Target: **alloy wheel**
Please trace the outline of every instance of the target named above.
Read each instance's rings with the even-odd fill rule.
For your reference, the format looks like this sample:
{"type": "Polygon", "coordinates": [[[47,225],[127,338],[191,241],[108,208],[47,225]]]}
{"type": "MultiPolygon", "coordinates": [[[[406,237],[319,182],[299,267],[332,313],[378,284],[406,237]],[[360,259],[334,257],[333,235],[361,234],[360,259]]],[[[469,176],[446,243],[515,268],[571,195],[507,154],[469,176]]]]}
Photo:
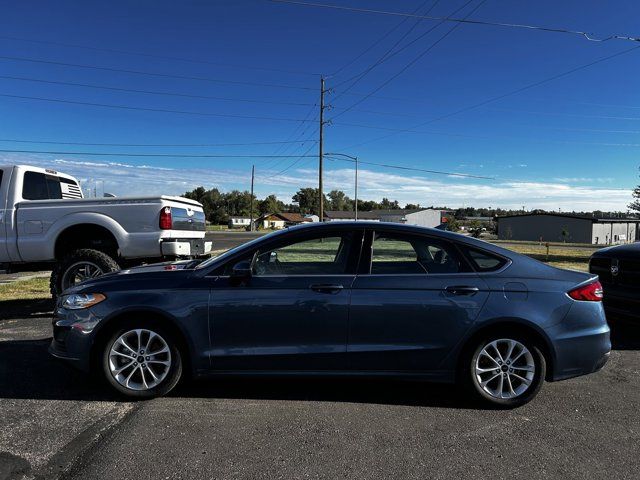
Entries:
{"type": "Polygon", "coordinates": [[[70,266],[66,271],[62,279],[62,284],[63,290],[71,287],[77,284],[90,279],[99,277],[105,273],[103,271],[99,266],[92,262],[86,261],[81,261],[70,266]]]}
{"type": "Polygon", "coordinates": [[[126,332],[119,336],[112,345],[110,349],[108,362],[109,370],[113,378],[122,386],[127,389],[139,391],[150,390],[163,382],[171,369],[171,353],[168,343],[157,333],[147,329],[134,329],[126,332]]]}
{"type": "Polygon", "coordinates": [[[474,362],[474,371],[477,382],[481,389],[495,399],[513,399],[519,397],[527,391],[533,382],[536,371],[536,366],[533,355],[524,344],[512,339],[497,339],[486,344],[477,355],[474,362]]]}

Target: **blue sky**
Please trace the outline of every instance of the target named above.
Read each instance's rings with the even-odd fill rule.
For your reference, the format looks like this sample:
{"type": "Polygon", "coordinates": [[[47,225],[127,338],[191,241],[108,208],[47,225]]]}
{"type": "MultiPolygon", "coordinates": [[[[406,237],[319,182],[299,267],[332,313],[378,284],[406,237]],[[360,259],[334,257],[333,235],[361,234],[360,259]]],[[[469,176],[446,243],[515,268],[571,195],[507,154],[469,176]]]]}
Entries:
{"type": "MultiPolygon", "coordinates": [[[[340,113],[368,94],[393,77],[454,25],[446,22],[364,76],[348,91],[349,79],[371,66],[413,26],[400,48],[438,23],[403,18],[248,0],[229,1],[43,2],[2,2],[0,56],[164,74],[163,77],[0,58],[0,76],[28,78],[32,81],[0,78],[0,94],[206,114],[200,115],[100,107],[0,96],[0,149],[118,153],[112,157],[60,154],[0,153],[2,163],[46,164],[79,176],[88,185],[122,195],[137,193],[180,193],[197,186],[248,189],[250,166],[256,164],[256,193],[261,196],[274,193],[287,201],[298,186],[313,186],[317,179],[317,158],[239,159],[225,154],[308,155],[318,153],[315,145],[319,73],[327,75],[329,119],[337,116],[325,130],[325,151],[347,153],[368,161],[487,176],[493,180],[467,179],[362,166],[360,198],[380,199],[385,196],[423,205],[517,207],[571,210],[626,209],[632,187],[637,184],[640,146],[640,49],[531,89],[421,127],[417,125],[635,46],[626,41],[590,42],[578,36],[476,25],[461,25],[393,81],[345,113],[340,113]],[[62,145],[12,142],[6,140],[136,144],[199,144],[303,141],[307,143],[203,147],[131,147],[62,145]],[[37,82],[33,79],[183,95],[162,95],[37,82]],[[175,154],[161,158],[127,156],[133,152],[175,154]],[[395,26],[392,33],[354,63],[354,59],[395,26]],[[213,159],[179,157],[183,153],[224,155],[213,159]],[[246,101],[188,97],[184,95],[242,99],[246,101]],[[262,119],[232,118],[217,115],[254,116],[262,119]],[[414,129],[418,132],[401,133],[386,129],[414,129]],[[286,85],[293,88],[259,86],[255,84],[286,85]],[[173,77],[206,77],[208,81],[173,77]],[[84,46],[79,48],[33,41],[84,46]]],[[[455,15],[461,17],[480,5],[470,18],[498,22],[521,23],[587,31],[602,36],[614,33],[640,36],[638,1],[540,1],[474,0],[455,15]]],[[[326,0],[333,4],[422,14],[432,7],[431,15],[446,16],[463,6],[467,0],[428,1],[326,0]]],[[[352,164],[326,160],[326,189],[340,188],[353,195],[352,164]]]]}

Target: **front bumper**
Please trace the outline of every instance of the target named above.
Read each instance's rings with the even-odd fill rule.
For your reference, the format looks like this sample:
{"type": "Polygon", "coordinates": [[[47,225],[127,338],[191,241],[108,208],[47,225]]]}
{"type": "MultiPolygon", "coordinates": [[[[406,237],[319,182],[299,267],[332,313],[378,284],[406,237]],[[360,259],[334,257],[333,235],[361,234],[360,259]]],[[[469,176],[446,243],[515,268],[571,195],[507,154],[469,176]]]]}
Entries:
{"type": "Polygon", "coordinates": [[[55,358],[65,362],[84,372],[89,372],[91,367],[91,352],[95,336],[95,330],[98,320],[90,309],[73,311],[64,309],[57,307],[52,321],[53,333],[53,338],[48,349],[49,354],[55,358]]]}
{"type": "Polygon", "coordinates": [[[163,239],[161,243],[161,252],[163,256],[174,257],[194,257],[206,255],[212,251],[212,242],[204,239],[163,239]]]}

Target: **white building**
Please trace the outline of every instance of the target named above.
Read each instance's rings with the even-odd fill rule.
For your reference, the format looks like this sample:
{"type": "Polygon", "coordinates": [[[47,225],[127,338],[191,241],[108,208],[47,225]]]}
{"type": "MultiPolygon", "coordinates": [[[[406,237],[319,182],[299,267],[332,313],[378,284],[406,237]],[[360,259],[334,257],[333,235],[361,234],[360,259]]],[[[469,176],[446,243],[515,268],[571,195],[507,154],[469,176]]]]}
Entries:
{"type": "MultiPolygon", "coordinates": [[[[444,216],[447,212],[437,209],[428,208],[424,209],[416,209],[408,210],[404,209],[388,210],[358,211],[358,220],[377,221],[398,223],[435,228],[445,223],[444,216]]],[[[355,221],[355,212],[351,211],[327,211],[325,214],[325,221],[355,221]]]]}
{"type": "Polygon", "coordinates": [[[229,228],[245,228],[249,227],[251,223],[251,219],[248,217],[230,217],[229,220],[228,224],[229,228]]]}

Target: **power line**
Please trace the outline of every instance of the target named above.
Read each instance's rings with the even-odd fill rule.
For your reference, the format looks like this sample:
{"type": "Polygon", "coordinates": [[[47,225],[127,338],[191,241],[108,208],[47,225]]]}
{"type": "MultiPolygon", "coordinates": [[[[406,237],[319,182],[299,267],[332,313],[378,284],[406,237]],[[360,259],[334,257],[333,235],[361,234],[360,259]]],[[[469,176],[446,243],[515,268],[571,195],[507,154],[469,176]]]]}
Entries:
{"type": "Polygon", "coordinates": [[[583,37],[589,41],[598,42],[603,42],[614,39],[640,42],[640,37],[634,37],[629,35],[615,34],[610,35],[600,38],[596,38],[593,34],[582,31],[559,28],[522,24],[495,22],[476,20],[464,18],[461,19],[457,18],[437,17],[425,15],[369,9],[344,6],[299,1],[293,0],[270,0],[271,2],[292,4],[311,7],[325,8],[355,12],[405,17],[410,17],[431,20],[443,20],[450,22],[503,27],[542,31],[575,35],[583,37]]]}
{"type": "Polygon", "coordinates": [[[284,141],[251,142],[239,143],[212,143],[190,144],[143,144],[121,143],[93,143],[85,142],[63,141],[30,140],[16,139],[10,139],[0,138],[0,142],[38,144],[67,145],[92,146],[134,147],[206,147],[229,146],[271,145],[304,143],[310,140],[284,141]]]}
{"type": "MultiPolygon", "coordinates": [[[[495,177],[490,177],[467,174],[424,169],[415,167],[373,162],[365,161],[358,159],[358,164],[363,164],[383,167],[386,168],[396,169],[408,171],[414,171],[434,174],[470,178],[493,180],[495,177]]],[[[332,157],[328,155],[327,157],[335,160],[355,163],[355,160],[338,157],[332,157]]]]}
{"type": "Polygon", "coordinates": [[[86,50],[120,54],[134,56],[163,59],[164,60],[173,60],[190,63],[237,68],[261,71],[266,71],[313,76],[318,76],[318,73],[300,71],[285,69],[278,69],[270,67],[259,67],[244,65],[215,62],[178,57],[120,50],[95,47],[83,45],[72,44],[50,41],[29,39],[4,35],[0,35],[0,38],[12,40],[39,44],[50,45],[61,47],[82,49],[86,50]]]}
{"type": "Polygon", "coordinates": [[[308,152],[318,144],[318,141],[314,141],[309,147],[309,148],[292,163],[288,166],[280,171],[272,175],[265,177],[265,179],[270,179],[274,177],[278,176],[290,169],[294,166],[304,158],[315,157],[317,157],[317,155],[308,155],[308,152]]]}
{"type": "MultiPolygon", "coordinates": [[[[293,130],[285,140],[290,140],[295,139],[299,129],[303,129],[302,130],[297,137],[297,139],[303,138],[311,124],[306,122],[314,111],[317,104],[314,103],[308,111],[304,118],[305,122],[300,122],[293,130]]],[[[272,153],[277,154],[285,153],[289,147],[289,145],[281,145],[272,153]]],[[[294,151],[304,146],[304,143],[303,143],[293,150],[294,151]]],[[[279,163],[283,160],[276,160],[272,167],[279,163]]],[[[315,116],[314,121],[315,123],[315,116]]]]}
{"type": "MultiPolygon", "coordinates": [[[[336,76],[336,75],[356,62],[379,44],[407,21],[408,21],[408,18],[404,18],[397,24],[380,37],[368,47],[354,58],[335,71],[329,76],[327,78],[329,79],[336,76]]],[[[425,0],[419,7],[414,10],[414,13],[424,6],[429,0],[425,0]]],[[[436,4],[439,0],[435,0],[436,4]]]]}
{"type": "Polygon", "coordinates": [[[292,106],[308,106],[314,104],[297,102],[272,101],[240,98],[234,97],[227,97],[199,95],[161,91],[144,90],[124,88],[82,83],[69,82],[39,79],[28,77],[20,77],[4,75],[0,75],[0,79],[4,79],[20,81],[24,81],[51,84],[79,87],[89,88],[113,91],[156,95],[200,99],[230,101],[260,104],[291,105],[292,106]]]}
{"type": "Polygon", "coordinates": [[[201,116],[208,116],[228,118],[248,119],[259,120],[294,122],[306,122],[306,120],[287,118],[259,116],[242,115],[236,114],[228,114],[209,112],[200,112],[153,108],[135,107],[124,105],[119,105],[77,101],[39,97],[25,96],[5,94],[0,93],[0,97],[40,101],[96,107],[139,111],[143,111],[159,113],[170,113],[201,116]]]}
{"type": "MultiPolygon", "coordinates": [[[[355,79],[355,81],[342,93],[347,92],[352,88],[369,73],[375,68],[392,56],[391,53],[407,36],[411,34],[416,27],[422,22],[418,20],[374,63],[362,72],[336,84],[333,88],[338,87],[355,79]]],[[[439,0],[435,0],[427,11],[427,14],[431,12],[439,2],[439,0]]],[[[425,1],[414,10],[414,13],[423,8],[427,1],[425,1]]],[[[402,23],[409,19],[406,16],[402,23]]],[[[426,33],[430,33],[433,28],[427,31],[426,33]]],[[[336,99],[340,97],[342,95],[338,95],[336,99]]]]}
{"type": "MultiPolygon", "coordinates": [[[[42,154],[65,155],[103,156],[115,156],[146,157],[172,157],[195,158],[279,158],[283,157],[290,158],[297,158],[297,155],[289,155],[285,156],[279,155],[238,154],[203,154],[169,153],[123,153],[101,152],[80,152],[58,151],[14,150],[6,149],[0,149],[1,153],[23,153],[42,154]]],[[[305,155],[308,157],[317,157],[317,155],[305,155]]]]}
{"type": "Polygon", "coordinates": [[[538,81],[532,83],[500,95],[495,96],[483,101],[467,106],[446,114],[397,132],[356,144],[350,145],[341,149],[353,148],[388,138],[403,132],[409,132],[412,130],[465,112],[488,104],[522,92],[574,73],[581,70],[617,57],[631,52],[640,48],[640,46],[634,46],[634,47],[606,56],[596,60],[565,71],[538,81]]]}
{"type": "MultiPolygon", "coordinates": [[[[343,115],[349,111],[354,107],[362,103],[370,97],[368,96],[375,94],[402,74],[422,58],[453,32],[462,24],[457,23],[436,40],[411,61],[402,68],[395,74],[373,90],[370,94],[363,97],[347,108],[340,113],[336,114],[331,120],[343,115]]],[[[487,0],[481,0],[465,17],[465,18],[477,11],[487,0]]],[[[459,9],[456,12],[469,5],[474,0],[469,0],[459,9]]],[[[441,22],[428,31],[430,31],[445,22],[441,22]]]]}
{"type": "Polygon", "coordinates": [[[303,90],[307,91],[316,89],[307,87],[283,84],[265,83],[227,80],[208,77],[190,76],[186,76],[162,73],[104,67],[92,65],[78,64],[52,61],[22,57],[6,56],[0,56],[0,59],[12,61],[35,63],[87,69],[122,73],[147,76],[188,80],[194,80],[215,83],[263,87],[280,88],[303,90]]]}
{"type": "Polygon", "coordinates": [[[537,115],[560,116],[567,116],[585,118],[595,118],[602,119],[623,120],[636,121],[640,120],[640,117],[632,117],[614,116],[608,115],[586,114],[582,114],[567,112],[555,112],[533,111],[519,109],[497,108],[496,107],[489,109],[491,110],[508,112],[530,114],[537,115]]]}
{"type": "MultiPolygon", "coordinates": [[[[419,39],[427,35],[443,23],[442,21],[432,27],[408,44],[394,52],[394,50],[406,37],[410,35],[413,31],[423,20],[418,19],[409,30],[408,30],[375,62],[363,71],[335,85],[335,87],[339,87],[345,83],[355,79],[355,80],[342,94],[346,93],[368,74],[374,69],[403,50],[409,45],[413,44],[419,39]]],[[[427,11],[427,14],[431,12],[440,0],[436,0],[427,11]]],[[[472,0],[468,0],[463,6],[454,11],[453,15],[468,5],[472,0]]],[[[342,95],[339,95],[335,98],[339,98],[342,95]]],[[[423,4],[419,8],[425,5],[423,4]]]]}
{"type": "MultiPolygon", "coordinates": [[[[461,24],[456,23],[435,41],[424,50],[416,57],[399,70],[396,74],[389,78],[380,85],[370,92],[370,94],[363,97],[341,112],[333,116],[332,120],[346,113],[354,107],[359,105],[372,95],[378,92],[388,85],[414,65],[419,60],[432,50],[442,41],[454,32],[461,24]]],[[[465,17],[465,18],[477,11],[487,0],[481,0],[465,17]]],[[[474,0],[469,0],[461,7],[455,12],[457,12],[469,5],[474,0]]],[[[442,21],[426,32],[428,33],[445,22],[442,21]]]]}

